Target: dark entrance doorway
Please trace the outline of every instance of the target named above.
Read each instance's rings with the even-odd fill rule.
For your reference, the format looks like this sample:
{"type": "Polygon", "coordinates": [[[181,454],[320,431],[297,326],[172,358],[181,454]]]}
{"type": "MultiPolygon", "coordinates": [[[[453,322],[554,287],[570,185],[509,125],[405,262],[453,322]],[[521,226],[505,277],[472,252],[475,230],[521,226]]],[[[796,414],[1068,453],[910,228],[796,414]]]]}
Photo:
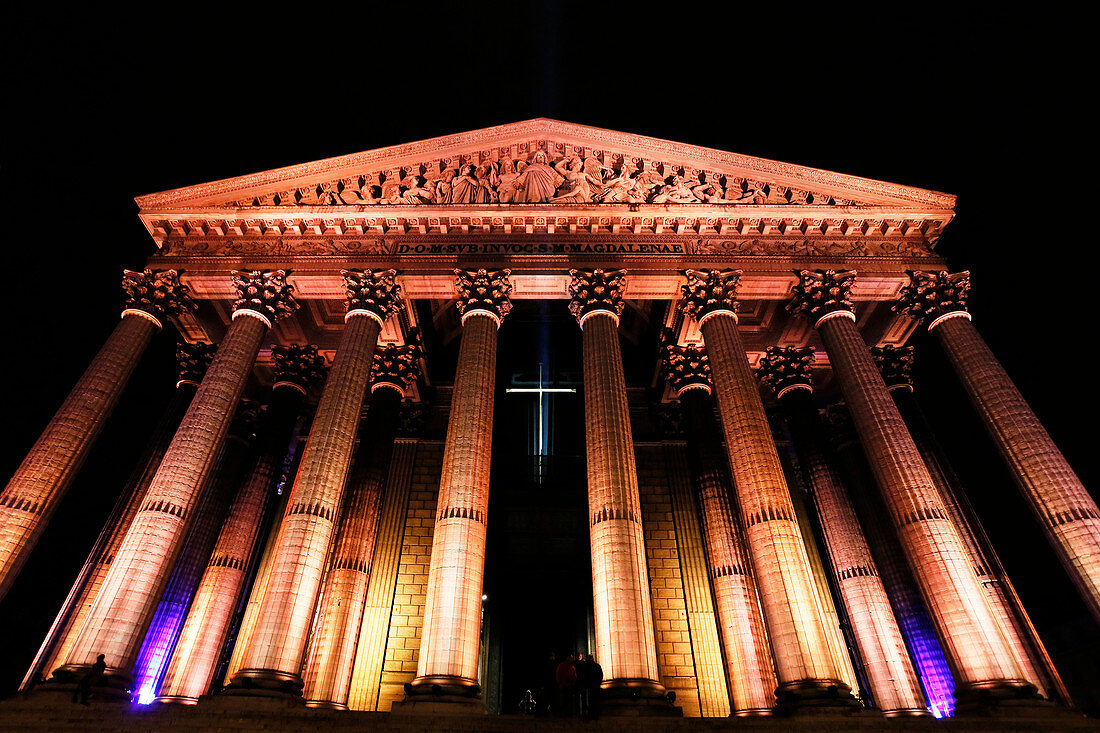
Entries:
{"type": "Polygon", "coordinates": [[[485,701],[491,713],[515,713],[525,690],[531,690],[541,705],[546,698],[545,683],[552,673],[547,659],[552,652],[559,661],[569,654],[588,653],[591,628],[592,598],[584,446],[584,430],[579,329],[562,301],[517,301],[500,332],[486,571],[482,664],[485,701]]]}

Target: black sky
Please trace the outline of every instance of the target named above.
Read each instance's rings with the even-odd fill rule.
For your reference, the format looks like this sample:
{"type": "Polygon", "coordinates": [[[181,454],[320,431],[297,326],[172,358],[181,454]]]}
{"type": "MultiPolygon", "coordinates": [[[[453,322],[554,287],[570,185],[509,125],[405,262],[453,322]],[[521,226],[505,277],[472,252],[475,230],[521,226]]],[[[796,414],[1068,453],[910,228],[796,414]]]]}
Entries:
{"type": "MultiPolygon", "coordinates": [[[[154,247],[136,217],[135,195],[542,115],[958,194],[958,215],[938,245],[954,269],[973,269],[972,311],[977,325],[1085,482],[1097,487],[1093,280],[1096,272],[1095,83],[1083,19],[1038,12],[1027,15],[954,11],[851,17],[783,9],[768,17],[737,8],[724,16],[645,15],[630,3],[595,12],[586,4],[540,7],[511,4],[472,16],[428,4],[404,13],[349,7],[322,19],[313,8],[232,17],[224,11],[200,17],[42,15],[5,24],[2,292],[7,314],[2,375],[7,436],[0,446],[0,473],[7,479],[118,319],[118,270],[138,266],[154,247]]],[[[18,631],[0,693],[14,685],[72,580],[172,383],[170,338],[161,338],[149,355],[18,586],[0,608],[0,627],[18,631]]],[[[1010,569],[1049,644],[1096,644],[1096,628],[1088,620],[932,342],[920,339],[924,400],[1010,569]]]]}

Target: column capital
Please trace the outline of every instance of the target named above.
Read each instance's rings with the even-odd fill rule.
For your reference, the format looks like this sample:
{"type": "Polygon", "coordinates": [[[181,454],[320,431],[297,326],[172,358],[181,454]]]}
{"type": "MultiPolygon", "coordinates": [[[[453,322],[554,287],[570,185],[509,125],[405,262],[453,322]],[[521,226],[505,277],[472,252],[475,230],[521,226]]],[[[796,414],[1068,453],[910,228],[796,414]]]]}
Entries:
{"type": "Polygon", "coordinates": [[[377,351],[374,356],[371,371],[371,392],[384,387],[393,388],[402,396],[419,375],[419,360],[423,352],[418,340],[401,346],[390,344],[377,351]]]}
{"type": "Polygon", "coordinates": [[[233,285],[237,292],[237,298],[233,305],[233,319],[243,314],[258,318],[270,328],[274,322],[293,313],[299,307],[293,296],[294,288],[286,282],[286,270],[240,270],[232,273],[233,285]]]}
{"type": "Polygon", "coordinates": [[[217,350],[217,346],[213,344],[198,343],[194,344],[178,343],[176,351],[176,357],[179,379],[176,385],[178,387],[184,384],[189,384],[197,387],[202,380],[217,350]]]}
{"type": "Polygon", "coordinates": [[[606,271],[602,269],[586,270],[571,269],[569,273],[572,279],[569,286],[570,300],[569,309],[583,329],[584,320],[592,314],[599,312],[610,314],[617,324],[624,308],[623,292],[626,282],[626,270],[606,271]]]}
{"type": "Polygon", "coordinates": [[[970,284],[968,271],[949,273],[945,271],[928,272],[920,271],[906,271],[910,278],[910,284],[902,288],[898,300],[893,307],[893,311],[924,321],[930,331],[943,321],[953,317],[963,317],[971,319],[967,309],[968,296],[970,284]]]}
{"type": "Polygon", "coordinates": [[[512,291],[512,286],[509,280],[510,269],[490,271],[483,268],[475,271],[458,269],[454,271],[456,276],[457,306],[463,323],[471,314],[480,313],[488,315],[496,321],[498,326],[512,308],[510,298],[512,291]]]}
{"type": "Polygon", "coordinates": [[[813,391],[812,374],[812,367],[814,360],[814,347],[788,347],[768,346],[756,372],[760,382],[773,391],[778,399],[791,392],[798,390],[813,391]]]}
{"type": "Polygon", "coordinates": [[[725,270],[684,270],[687,281],[681,288],[682,296],[678,306],[686,316],[695,318],[700,325],[708,318],[719,313],[725,313],[735,318],[740,304],[737,298],[737,290],[741,282],[742,270],[729,269],[725,270]]]}
{"type": "Polygon", "coordinates": [[[914,351],[912,346],[895,347],[890,345],[882,347],[872,347],[870,351],[875,363],[878,367],[887,386],[890,390],[901,389],[913,391],[912,369],[914,357],[914,351]]]}
{"type": "Polygon", "coordinates": [[[665,346],[664,355],[664,364],[666,375],[666,379],[678,397],[687,390],[698,389],[711,393],[711,378],[709,360],[705,351],[695,345],[681,346],[671,343],[665,346]]]}
{"type": "Polygon", "coordinates": [[[160,328],[164,318],[178,315],[185,310],[192,311],[196,308],[190,293],[190,288],[180,283],[177,269],[158,271],[148,269],[141,271],[135,271],[124,269],[121,282],[123,298],[123,316],[128,312],[135,312],[153,321],[160,328]]]}
{"type": "Polygon", "coordinates": [[[346,269],[341,271],[347,298],[347,311],[345,322],[354,315],[366,315],[376,320],[381,325],[399,310],[402,297],[401,287],[396,281],[397,271],[393,269],[378,271],[363,271],[355,269],[346,269]]]}
{"type": "Polygon", "coordinates": [[[297,390],[304,394],[313,383],[318,383],[324,379],[326,372],[325,359],[319,354],[317,345],[273,345],[271,349],[274,360],[274,373],[275,381],[273,388],[284,386],[297,390]]]}
{"type": "Polygon", "coordinates": [[[791,299],[787,306],[788,313],[809,317],[815,327],[828,318],[837,317],[847,317],[854,320],[854,312],[850,296],[850,292],[857,273],[853,270],[827,270],[819,269],[814,271],[804,270],[795,270],[798,280],[794,287],[791,299]]]}

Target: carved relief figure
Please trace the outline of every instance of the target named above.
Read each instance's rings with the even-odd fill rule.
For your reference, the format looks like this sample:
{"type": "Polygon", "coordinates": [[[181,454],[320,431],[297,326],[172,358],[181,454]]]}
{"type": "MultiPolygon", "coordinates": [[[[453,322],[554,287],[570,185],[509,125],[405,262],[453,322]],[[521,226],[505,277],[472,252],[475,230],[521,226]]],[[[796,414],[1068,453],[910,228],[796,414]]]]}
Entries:
{"type": "Polygon", "coordinates": [[[674,175],[670,184],[661,187],[658,193],[653,198],[652,202],[656,204],[671,203],[698,203],[699,201],[692,189],[688,187],[681,175],[674,175]]]}
{"type": "Polygon", "coordinates": [[[474,175],[476,166],[468,164],[463,166],[451,182],[451,191],[449,203],[458,204],[467,204],[476,202],[479,189],[479,181],[474,175]]]}
{"type": "Polygon", "coordinates": [[[578,157],[568,161],[564,159],[557,161],[554,165],[554,169],[559,172],[565,181],[563,188],[563,193],[550,199],[553,203],[587,203],[592,201],[591,184],[602,186],[602,181],[592,177],[582,169],[584,164],[578,157]]]}
{"type": "Polygon", "coordinates": [[[509,157],[500,161],[499,168],[492,168],[490,172],[492,184],[495,188],[500,203],[512,203],[516,194],[516,189],[514,183],[518,175],[514,162],[509,157]]]}
{"type": "Polygon", "coordinates": [[[560,173],[548,164],[548,157],[546,151],[540,150],[535,153],[529,166],[524,169],[517,177],[512,185],[518,193],[513,200],[518,203],[547,203],[553,198],[557,189],[565,180],[560,173]]]}
{"type": "Polygon", "coordinates": [[[595,200],[608,203],[631,202],[645,202],[645,192],[636,192],[639,187],[632,175],[638,170],[631,160],[624,160],[620,170],[617,175],[604,181],[604,189],[595,196],[595,200]]]}

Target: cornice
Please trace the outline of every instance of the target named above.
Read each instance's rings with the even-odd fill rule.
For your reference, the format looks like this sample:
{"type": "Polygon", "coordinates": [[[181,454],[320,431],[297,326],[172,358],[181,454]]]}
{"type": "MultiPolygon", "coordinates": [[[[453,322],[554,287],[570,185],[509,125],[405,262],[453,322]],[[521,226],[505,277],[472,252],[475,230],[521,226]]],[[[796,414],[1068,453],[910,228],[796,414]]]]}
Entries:
{"type": "Polygon", "coordinates": [[[610,149],[658,159],[673,158],[678,165],[689,165],[702,169],[721,169],[749,176],[767,176],[777,184],[818,188],[827,193],[854,194],[887,199],[905,205],[954,209],[956,197],[949,194],[682,143],[543,118],[530,120],[401,144],[140,196],[134,199],[143,210],[190,202],[200,204],[245,192],[312,182],[319,178],[356,174],[369,169],[396,168],[425,160],[472,152],[489,153],[492,148],[523,138],[555,137],[552,142],[570,144],[592,150],[610,149]]]}

